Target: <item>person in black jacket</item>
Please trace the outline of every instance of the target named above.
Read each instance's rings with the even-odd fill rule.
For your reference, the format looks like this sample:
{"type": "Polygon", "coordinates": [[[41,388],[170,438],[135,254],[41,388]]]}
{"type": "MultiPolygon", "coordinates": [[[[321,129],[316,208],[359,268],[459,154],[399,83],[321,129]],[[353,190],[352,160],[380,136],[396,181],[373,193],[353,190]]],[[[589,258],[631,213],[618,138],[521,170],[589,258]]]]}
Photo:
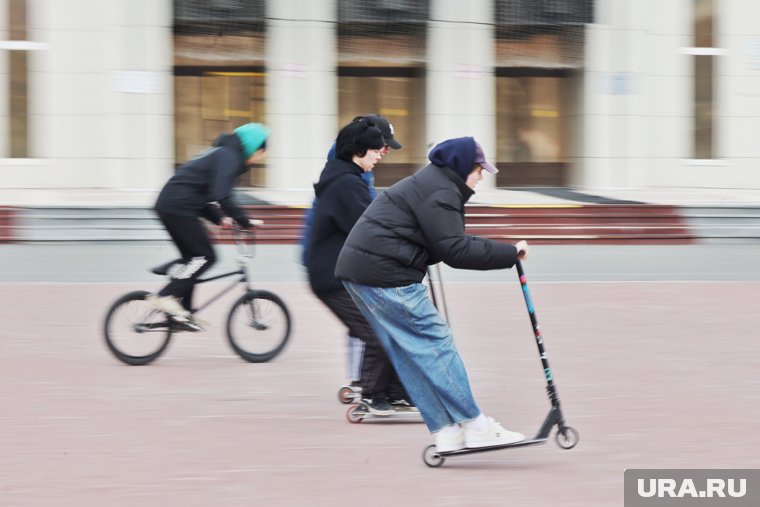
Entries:
{"type": "Polygon", "coordinates": [[[225,133],[219,136],[212,147],[181,166],[165,185],[159,195],[155,207],[158,216],[181,254],[181,265],[174,273],[170,282],[157,293],[147,297],[148,302],[157,309],[168,314],[176,321],[186,323],[194,329],[199,328],[198,323],[191,321],[192,298],[195,280],[215,262],[216,256],[206,228],[199,218],[204,218],[218,225],[228,225],[231,217],[240,227],[249,228],[251,224],[245,213],[233,200],[232,192],[236,178],[249,170],[250,165],[264,159],[267,140],[270,130],[260,123],[248,123],[237,128],[231,133],[225,133]]]}
{"type": "MultiPolygon", "coordinates": [[[[347,376],[352,384],[340,388],[342,393],[345,387],[349,387],[354,394],[361,392],[362,385],[370,385],[379,381],[383,381],[385,368],[384,364],[390,364],[380,344],[374,340],[366,343],[358,338],[349,335],[347,343],[348,361],[347,376]]],[[[385,118],[376,114],[355,117],[352,121],[356,121],[364,119],[374,122],[381,132],[386,144],[379,152],[383,157],[392,149],[401,149],[402,145],[395,139],[395,131],[392,124],[385,118]]],[[[301,242],[301,262],[304,266],[308,266],[312,224],[314,215],[317,209],[319,200],[315,197],[312,202],[311,206],[304,215],[301,242]]],[[[361,175],[366,182],[371,199],[375,198],[377,194],[374,184],[374,176],[373,171],[365,171],[361,175]]],[[[334,142],[327,153],[327,160],[335,160],[336,145],[334,142]]],[[[395,404],[403,407],[403,401],[394,399],[395,404]]],[[[345,396],[340,394],[341,400],[345,402],[345,396]]]]}
{"type": "Polygon", "coordinates": [[[429,155],[430,164],[414,174],[391,186],[372,203],[352,229],[339,256],[335,272],[375,331],[408,391],[421,413],[430,432],[434,433],[438,451],[450,451],[468,447],[480,447],[522,441],[525,435],[507,430],[491,418],[485,416],[475,402],[464,365],[455,346],[450,328],[429,297],[427,288],[422,283],[428,265],[443,262],[454,268],[485,270],[512,267],[518,258],[527,257],[528,242],[520,241],[513,245],[465,234],[464,205],[471,196],[484,171],[496,173],[497,169],[486,161],[482,147],[471,136],[444,141],[433,148],[429,155]]]}
{"type": "Polygon", "coordinates": [[[336,138],[336,158],[327,162],[314,189],[319,203],[314,212],[308,248],[307,270],[312,291],[348,328],[350,336],[360,339],[365,345],[360,384],[363,400],[372,414],[386,416],[394,413],[391,401],[409,406],[408,397],[371,327],[358,309],[341,282],[334,276],[336,263],[345,240],[354,225],[372,200],[369,184],[361,175],[372,170],[386,149],[386,141],[376,121],[368,116],[358,118],[343,127],[336,138]]]}

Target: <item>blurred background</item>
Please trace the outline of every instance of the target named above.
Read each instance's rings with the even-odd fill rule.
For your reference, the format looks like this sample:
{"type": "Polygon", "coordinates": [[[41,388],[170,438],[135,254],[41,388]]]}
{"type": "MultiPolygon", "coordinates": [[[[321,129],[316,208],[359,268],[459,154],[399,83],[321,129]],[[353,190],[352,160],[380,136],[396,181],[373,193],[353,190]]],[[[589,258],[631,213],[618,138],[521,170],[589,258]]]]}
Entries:
{"type": "Polygon", "coordinates": [[[392,152],[377,170],[377,185],[386,186],[424,165],[430,145],[452,136],[475,135],[502,172],[484,185],[501,188],[546,187],[587,189],[674,188],[759,188],[760,177],[754,163],[760,152],[752,128],[759,114],[760,40],[754,25],[760,4],[752,0],[636,0],[229,0],[0,0],[0,66],[7,74],[0,81],[0,152],[1,189],[56,189],[157,190],[180,164],[211,143],[219,133],[250,121],[262,122],[274,129],[267,161],[240,183],[251,188],[309,189],[322,167],[325,154],[340,126],[356,115],[375,112],[389,118],[404,149],[392,152]]]}
{"type": "MultiPolygon", "coordinates": [[[[399,492],[420,505],[502,505],[620,506],[625,468],[760,468],[754,425],[760,417],[756,316],[760,233],[760,144],[756,139],[760,102],[760,1],[739,0],[0,0],[0,191],[0,358],[0,428],[0,504],[17,506],[70,505],[342,505],[354,493],[367,505],[384,505],[399,492]],[[418,458],[429,437],[420,425],[349,425],[334,394],[344,380],[344,328],[312,297],[297,248],[305,208],[340,125],[369,112],[388,117],[404,149],[392,151],[375,169],[377,186],[385,187],[423,166],[430,146],[450,137],[474,135],[501,172],[484,180],[466,208],[468,232],[503,241],[526,239],[534,246],[527,267],[570,422],[583,436],[578,448],[567,454],[552,445],[451,463],[431,474],[418,458]],[[269,364],[245,365],[226,347],[224,304],[210,309],[210,333],[180,335],[157,365],[138,369],[119,364],[103,345],[102,321],[109,304],[129,289],[155,290],[163,282],[147,269],[177,255],[152,208],[157,192],[178,166],[211,144],[217,135],[253,120],[272,127],[266,160],[242,178],[237,196],[255,218],[263,218],[251,274],[257,284],[282,296],[293,313],[295,331],[286,354],[269,364]]],[[[548,408],[530,325],[514,270],[477,272],[443,270],[453,325],[479,397],[490,411],[522,430],[538,426],[548,408]]],[[[234,247],[221,245],[219,271],[234,265],[234,247]]]]}

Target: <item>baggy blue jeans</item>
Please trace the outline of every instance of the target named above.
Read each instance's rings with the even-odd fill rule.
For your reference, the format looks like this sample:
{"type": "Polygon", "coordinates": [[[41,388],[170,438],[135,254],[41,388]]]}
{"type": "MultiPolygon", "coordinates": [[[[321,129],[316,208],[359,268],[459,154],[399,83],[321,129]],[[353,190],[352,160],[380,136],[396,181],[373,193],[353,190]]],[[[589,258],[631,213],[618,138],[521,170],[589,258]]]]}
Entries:
{"type": "Polygon", "coordinates": [[[415,283],[407,286],[388,288],[373,287],[345,281],[344,285],[360,310],[373,327],[381,343],[394,366],[412,401],[418,408],[429,430],[435,432],[448,425],[461,423],[476,418],[481,412],[474,399],[464,365],[453,341],[453,335],[448,325],[429,297],[427,287],[421,283],[415,283]]]}

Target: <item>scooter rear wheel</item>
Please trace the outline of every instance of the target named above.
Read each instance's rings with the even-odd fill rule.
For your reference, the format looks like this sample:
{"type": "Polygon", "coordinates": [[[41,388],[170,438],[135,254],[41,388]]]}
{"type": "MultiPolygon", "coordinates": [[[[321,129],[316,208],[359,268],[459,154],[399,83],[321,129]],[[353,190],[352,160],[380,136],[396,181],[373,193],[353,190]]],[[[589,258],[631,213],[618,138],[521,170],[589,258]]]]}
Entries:
{"type": "Polygon", "coordinates": [[[367,411],[359,404],[352,404],[348,409],[346,413],[346,417],[349,422],[354,424],[361,423],[367,415],[367,411]]]}
{"type": "Polygon", "coordinates": [[[423,460],[428,467],[435,468],[442,466],[445,461],[445,459],[438,453],[435,445],[429,445],[424,449],[423,454],[423,460]]]}
{"type": "Polygon", "coordinates": [[[339,389],[338,394],[338,400],[343,404],[350,404],[355,398],[355,391],[349,386],[344,386],[339,389]]]}

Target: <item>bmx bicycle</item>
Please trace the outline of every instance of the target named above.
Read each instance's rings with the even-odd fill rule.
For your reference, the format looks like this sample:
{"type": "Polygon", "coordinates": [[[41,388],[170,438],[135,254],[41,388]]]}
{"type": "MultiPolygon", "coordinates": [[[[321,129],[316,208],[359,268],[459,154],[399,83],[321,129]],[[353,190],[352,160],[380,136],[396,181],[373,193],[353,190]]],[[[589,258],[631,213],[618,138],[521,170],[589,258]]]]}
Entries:
{"type": "MultiPolygon", "coordinates": [[[[252,246],[255,242],[255,228],[263,224],[262,220],[252,220],[253,228],[249,232],[234,227],[232,234],[237,251],[237,270],[199,279],[196,285],[231,277],[238,277],[226,287],[191,311],[193,317],[239,285],[243,286],[244,292],[232,305],[227,317],[226,332],[230,346],[241,358],[249,362],[258,363],[270,361],[282,352],[289,339],[291,330],[291,318],[287,306],[280,297],[270,291],[253,289],[247,269],[249,261],[253,257],[252,246]]],[[[155,309],[145,300],[150,291],[136,290],[119,297],[111,306],[106,315],[103,325],[104,339],[109,350],[120,361],[133,366],[149,364],[161,356],[167,348],[174,333],[182,331],[193,332],[200,329],[174,320],[167,314],[155,309]]],[[[173,266],[180,264],[182,260],[178,259],[152,269],[153,274],[169,275],[173,266]]]]}

